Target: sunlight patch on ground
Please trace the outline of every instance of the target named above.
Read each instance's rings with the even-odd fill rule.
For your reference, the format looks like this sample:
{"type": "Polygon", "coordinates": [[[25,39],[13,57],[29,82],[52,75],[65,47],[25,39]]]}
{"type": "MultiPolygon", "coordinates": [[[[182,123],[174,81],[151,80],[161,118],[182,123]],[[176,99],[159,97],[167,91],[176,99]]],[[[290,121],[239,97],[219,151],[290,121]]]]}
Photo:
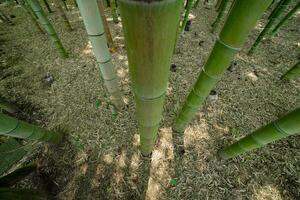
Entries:
{"type": "Polygon", "coordinates": [[[146,199],[148,200],[161,199],[161,196],[169,185],[169,183],[171,179],[171,162],[174,158],[173,149],[172,136],[172,132],[171,127],[167,127],[169,128],[162,128],[160,131],[158,142],[152,154],[151,163],[150,174],[148,183],[148,187],[146,193],[146,199]]]}
{"type": "Polygon", "coordinates": [[[271,185],[266,185],[262,187],[257,189],[254,189],[254,193],[255,195],[253,199],[254,200],[283,200],[282,195],[281,197],[280,191],[275,187],[277,186],[271,185]]]}
{"type": "Polygon", "coordinates": [[[93,55],[91,42],[89,41],[84,50],[83,51],[84,54],[87,55],[93,55]]]}

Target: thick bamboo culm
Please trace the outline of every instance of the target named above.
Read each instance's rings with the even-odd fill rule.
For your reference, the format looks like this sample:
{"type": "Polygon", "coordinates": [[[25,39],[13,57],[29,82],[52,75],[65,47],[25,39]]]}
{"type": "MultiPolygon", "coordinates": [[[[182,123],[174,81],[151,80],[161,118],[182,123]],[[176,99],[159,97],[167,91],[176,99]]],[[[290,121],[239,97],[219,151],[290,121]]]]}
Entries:
{"type": "Polygon", "coordinates": [[[295,13],[300,9],[300,0],[294,7],[291,11],[288,12],[285,16],[275,27],[270,33],[270,37],[271,36],[278,32],[278,31],[282,26],[282,25],[290,19],[294,14],[295,13]]]}
{"type": "Polygon", "coordinates": [[[100,13],[102,20],[104,29],[108,43],[109,46],[112,52],[115,52],[117,48],[116,47],[113,41],[111,33],[109,27],[105,14],[105,10],[103,2],[103,0],[98,0],[98,4],[100,13]]]}
{"type": "Polygon", "coordinates": [[[193,5],[193,0],[187,0],[187,2],[184,16],[181,26],[181,32],[184,32],[189,16],[191,10],[193,5]]]}
{"type": "Polygon", "coordinates": [[[281,139],[286,137],[300,133],[300,107],[285,116],[261,128],[250,134],[226,148],[219,153],[220,157],[227,159],[235,157],[242,154],[261,147],[267,144],[281,139]]]}
{"type": "Polygon", "coordinates": [[[136,108],[136,117],[137,119],[141,146],[140,148],[143,155],[149,155],[154,147],[160,122],[161,120],[165,96],[168,82],[171,60],[179,23],[180,12],[183,4],[181,0],[148,1],[122,0],[118,0],[119,4],[126,45],[128,56],[130,76],[132,83],[132,90],[135,98],[136,108]]]}
{"type": "Polygon", "coordinates": [[[111,12],[113,20],[114,23],[118,23],[119,22],[118,17],[117,11],[116,2],[115,0],[110,0],[111,12]]]}
{"type": "Polygon", "coordinates": [[[291,80],[293,79],[300,74],[300,61],[298,61],[295,65],[282,76],[281,79],[291,80]]]}
{"type": "Polygon", "coordinates": [[[62,134],[52,132],[34,125],[32,125],[26,122],[21,121],[15,118],[8,116],[4,114],[0,113],[0,135],[9,136],[17,138],[33,140],[44,141],[49,142],[53,142],[53,143],[61,141],[62,137],[62,134]]]}
{"type": "Polygon", "coordinates": [[[49,13],[50,13],[54,12],[52,11],[50,6],[47,0],[43,0],[44,3],[49,13]]]}
{"type": "Polygon", "coordinates": [[[288,5],[290,4],[291,0],[284,0],[281,5],[277,11],[278,12],[274,12],[270,18],[269,21],[263,30],[259,35],[254,43],[250,49],[248,53],[248,55],[252,55],[258,46],[259,44],[264,38],[269,32],[270,34],[271,29],[278,20],[279,16],[283,13],[287,6],[288,5]]]}
{"type": "Polygon", "coordinates": [[[37,0],[26,0],[26,1],[38,17],[39,21],[44,27],[47,33],[50,37],[54,45],[58,51],[61,57],[66,58],[67,56],[67,54],[58,36],[50,22],[46,16],[39,3],[37,0]]]}
{"type": "Polygon", "coordinates": [[[236,0],[226,20],[218,39],[215,44],[205,65],[204,66],[186,101],[176,120],[173,130],[177,132],[183,132],[198,110],[202,105],[212,89],[220,79],[227,68],[246,40],[248,35],[269,5],[272,0],[263,0],[265,1],[257,0],[236,0]]]}
{"type": "Polygon", "coordinates": [[[220,23],[221,21],[221,20],[227,12],[226,12],[230,2],[229,0],[224,0],[222,3],[221,7],[220,5],[220,9],[219,11],[216,19],[213,23],[212,25],[212,29],[211,31],[213,34],[216,30],[216,29],[220,23]]]}
{"type": "Polygon", "coordinates": [[[107,45],[107,41],[104,30],[102,20],[97,2],[97,0],[88,0],[90,1],[82,0],[77,0],[77,3],[85,25],[88,36],[93,48],[93,51],[100,69],[104,83],[107,89],[111,96],[111,100],[114,105],[117,109],[121,109],[124,104],[118,84],[118,79],[115,71],[115,67],[112,62],[112,58],[107,45]]]}
{"type": "Polygon", "coordinates": [[[22,7],[28,14],[32,22],[36,27],[42,34],[46,34],[45,33],[40,24],[38,21],[38,19],[32,10],[29,5],[28,5],[23,1],[20,2],[20,3],[22,7]]]}
{"type": "Polygon", "coordinates": [[[58,10],[60,15],[63,20],[65,25],[68,30],[68,31],[72,31],[73,30],[71,25],[65,12],[64,11],[61,0],[55,0],[55,4],[57,9],[58,10]]]}
{"type": "Polygon", "coordinates": [[[2,109],[10,113],[15,113],[19,111],[19,109],[14,105],[8,102],[2,98],[0,96],[0,110],[2,109]]]}

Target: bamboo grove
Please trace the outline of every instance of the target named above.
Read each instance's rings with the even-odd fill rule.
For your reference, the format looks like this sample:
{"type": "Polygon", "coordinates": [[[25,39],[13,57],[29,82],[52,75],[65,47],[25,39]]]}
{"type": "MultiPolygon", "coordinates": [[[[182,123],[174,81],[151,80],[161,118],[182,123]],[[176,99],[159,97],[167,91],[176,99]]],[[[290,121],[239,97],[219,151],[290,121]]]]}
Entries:
{"type": "MultiPolygon", "coordinates": [[[[73,2],[75,8],[71,8],[65,1],[55,0],[53,5],[46,0],[18,0],[19,4],[27,14],[33,26],[42,34],[47,34],[61,59],[66,59],[74,53],[65,48],[62,40],[54,28],[49,17],[54,12],[58,12],[64,24],[64,29],[70,33],[77,28],[68,17],[69,9],[77,9],[84,25],[87,40],[90,42],[95,60],[94,65],[98,66],[102,81],[110,98],[109,99],[118,112],[125,112],[126,105],[123,99],[122,89],[116,69],[118,64],[115,60],[114,53],[120,50],[115,42],[110,26],[122,26],[128,60],[131,89],[135,106],[135,114],[140,141],[140,150],[143,156],[150,156],[155,146],[163,117],[173,53],[177,43],[185,33],[190,13],[193,9],[200,5],[202,1],[186,0],[117,0],[106,1],[98,0],[77,0],[73,2]],[[109,7],[113,24],[109,24],[105,10],[109,7]],[[43,8],[47,9],[46,13],[43,8]]],[[[258,35],[250,49],[247,56],[252,58],[263,40],[273,38],[284,27],[300,8],[300,1],[294,5],[292,0],[281,0],[272,4],[272,0],[217,0],[215,6],[216,19],[211,23],[211,34],[216,34],[216,39],[204,64],[194,83],[190,88],[187,96],[175,118],[172,130],[182,138],[186,128],[192,123],[195,116],[203,106],[211,92],[222,78],[233,60],[245,48],[245,43],[250,41],[248,36],[254,32],[258,35]],[[261,31],[256,28],[259,21],[264,25],[261,31]],[[264,15],[268,14],[266,21],[261,21],[264,15]],[[220,33],[216,31],[221,27],[220,33]]],[[[300,109],[298,108],[283,116],[219,151],[220,158],[229,159],[283,138],[300,133],[300,109]]],[[[0,97],[0,135],[16,138],[56,143],[62,140],[63,135],[20,120],[15,116],[20,110],[14,105],[0,97]]],[[[290,67],[279,79],[292,82],[300,73],[299,58],[290,67]]],[[[1,12],[1,20],[11,25],[5,14],[1,12]]]]}

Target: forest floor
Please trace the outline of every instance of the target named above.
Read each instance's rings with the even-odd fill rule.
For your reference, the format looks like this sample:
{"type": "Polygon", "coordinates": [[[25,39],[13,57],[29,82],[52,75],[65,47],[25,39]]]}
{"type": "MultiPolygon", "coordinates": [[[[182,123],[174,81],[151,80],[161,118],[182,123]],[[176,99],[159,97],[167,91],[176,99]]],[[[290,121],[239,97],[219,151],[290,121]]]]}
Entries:
{"type": "Polygon", "coordinates": [[[170,81],[158,141],[150,159],[143,158],[138,150],[139,140],[136,127],[133,97],[130,88],[128,65],[121,24],[115,24],[108,18],[113,37],[119,49],[113,56],[127,108],[118,113],[114,112],[110,104],[93,55],[79,11],[70,3],[70,10],[67,14],[75,31],[68,32],[57,12],[49,15],[52,22],[69,54],[69,58],[63,59],[59,58],[48,37],[38,31],[22,8],[13,4],[0,7],[5,13],[16,16],[12,20],[15,26],[0,24],[1,53],[0,58],[0,95],[21,107],[31,119],[24,119],[53,130],[65,132],[66,136],[65,141],[58,145],[40,145],[35,160],[46,166],[46,170],[59,189],[57,196],[60,199],[145,199],[182,199],[186,200],[221,199],[255,199],[259,200],[300,199],[300,147],[299,136],[293,136],[231,160],[226,161],[217,159],[216,155],[217,151],[271,121],[300,106],[300,81],[285,82],[280,80],[280,76],[284,73],[299,59],[300,37],[300,17],[295,17],[273,38],[262,43],[253,56],[247,56],[247,51],[265,23],[267,15],[260,22],[250,36],[242,51],[235,57],[233,70],[227,71],[215,89],[218,95],[217,101],[208,101],[199,112],[182,137],[184,149],[177,148],[181,143],[171,130],[173,121],[198,74],[206,60],[216,38],[217,34],[210,33],[210,26],[217,15],[212,4],[200,5],[191,11],[194,16],[190,31],[181,35],[172,61],[177,67],[170,75],[170,81]]]}

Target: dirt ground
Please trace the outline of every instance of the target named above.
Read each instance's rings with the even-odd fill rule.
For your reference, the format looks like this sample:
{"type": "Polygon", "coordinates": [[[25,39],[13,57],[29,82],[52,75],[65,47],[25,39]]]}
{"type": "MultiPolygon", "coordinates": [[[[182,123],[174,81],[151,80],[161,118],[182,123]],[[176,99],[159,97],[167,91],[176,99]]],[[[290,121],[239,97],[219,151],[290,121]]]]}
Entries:
{"type": "Polygon", "coordinates": [[[128,72],[128,66],[121,24],[113,24],[109,10],[107,14],[114,41],[120,49],[113,56],[120,80],[120,84],[128,107],[119,113],[114,112],[110,104],[102,81],[78,10],[70,0],[68,16],[74,31],[68,32],[57,12],[48,15],[69,54],[69,59],[60,59],[49,38],[38,31],[22,8],[13,4],[0,7],[7,14],[16,16],[12,20],[15,26],[0,24],[0,95],[21,107],[33,123],[65,133],[66,137],[63,143],[56,145],[39,145],[36,161],[47,166],[46,170],[59,189],[57,199],[181,199],[185,200],[222,199],[289,200],[300,199],[300,147],[299,136],[293,136],[260,149],[228,161],[216,159],[216,152],[223,147],[292,110],[300,106],[300,81],[285,82],[280,80],[280,76],[284,73],[299,59],[300,39],[300,16],[299,12],[275,37],[263,42],[252,57],[245,54],[265,23],[267,13],[251,34],[243,49],[235,58],[236,67],[232,72],[227,71],[215,89],[218,95],[217,101],[208,101],[199,112],[182,137],[174,136],[171,130],[173,121],[207,57],[217,36],[210,33],[210,26],[216,16],[212,2],[206,5],[199,4],[198,8],[192,10],[193,19],[190,31],[180,36],[172,62],[177,65],[176,72],[170,73],[170,82],[158,140],[151,158],[143,158],[138,149],[139,141],[136,125],[133,100],[128,72]],[[177,148],[182,143],[180,139],[184,139],[184,148],[177,148]]]}

